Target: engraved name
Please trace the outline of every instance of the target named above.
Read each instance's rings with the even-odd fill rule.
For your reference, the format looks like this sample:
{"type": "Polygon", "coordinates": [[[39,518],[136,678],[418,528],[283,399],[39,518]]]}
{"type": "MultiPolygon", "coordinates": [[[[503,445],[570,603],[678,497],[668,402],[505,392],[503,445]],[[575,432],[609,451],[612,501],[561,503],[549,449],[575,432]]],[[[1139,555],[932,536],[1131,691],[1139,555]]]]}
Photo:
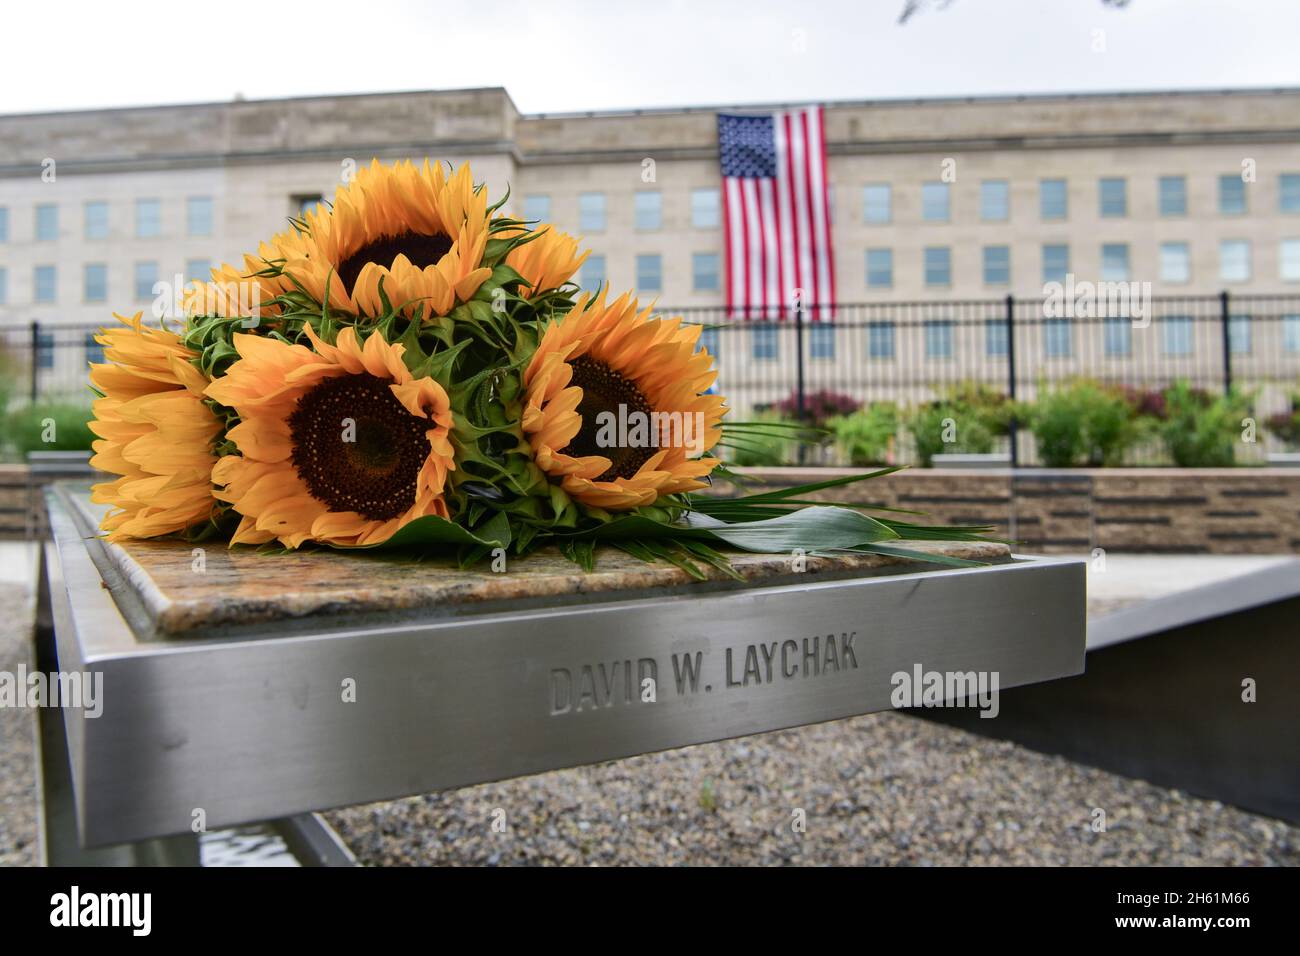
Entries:
{"type": "Polygon", "coordinates": [[[801,638],[750,643],[740,647],[724,647],[720,656],[702,650],[671,654],[663,684],[659,682],[660,667],[657,659],[646,657],[551,668],[549,675],[549,710],[551,717],[607,708],[651,705],[665,694],[686,697],[826,677],[858,669],[855,645],[856,630],[801,638]]]}

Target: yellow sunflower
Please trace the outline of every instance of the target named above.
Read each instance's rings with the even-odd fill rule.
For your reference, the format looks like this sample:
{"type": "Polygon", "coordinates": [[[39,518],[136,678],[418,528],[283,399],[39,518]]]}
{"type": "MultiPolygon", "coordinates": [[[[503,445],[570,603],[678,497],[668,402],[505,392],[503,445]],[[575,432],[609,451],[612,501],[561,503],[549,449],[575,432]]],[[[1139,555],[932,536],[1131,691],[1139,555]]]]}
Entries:
{"type": "Polygon", "coordinates": [[[716,378],[708,352],[695,350],[701,327],[683,324],[682,320],[653,318],[626,294],[607,306],[604,292],[599,297],[583,296],[569,314],[549,324],[525,373],[526,399],[522,425],[540,469],[559,479],[564,490],[582,503],[607,510],[624,510],[653,503],[659,496],[705,487],[703,480],[717,463],[715,459],[695,456],[711,449],[720,438],[724,398],[703,393],[716,378]]]}
{"type": "Polygon", "coordinates": [[[227,433],[241,454],[223,457],[212,470],[215,494],[243,517],[231,543],[261,544],[276,538],[292,549],[309,540],[341,545],[365,545],[385,541],[404,524],[426,515],[449,516],[442,492],[448,471],[454,468],[449,432],[453,419],[445,390],[430,378],[414,378],[402,360],[404,348],[373,332],[362,344],[353,328],[343,328],[332,347],[305,327],[312,349],[264,336],[237,334],[232,337],[240,358],[207,387],[206,395],[238,412],[241,422],[227,433]]]}
{"type": "Polygon", "coordinates": [[[332,209],[321,205],[303,215],[305,230],[291,229],[260,245],[257,256],[246,256],[244,270],[228,265],[213,271],[213,283],[192,285],[185,302],[189,314],[247,315],[247,311],[229,311],[254,299],[267,312],[277,311],[268,302],[279,294],[301,288],[317,302],[323,302],[328,287],[330,308],[356,317],[381,315],[380,282],[390,303],[406,315],[442,315],[472,296],[492,270],[481,265],[490,228],[485,191],[475,189],[468,163],[448,178],[441,164],[414,166],[409,160],[388,167],[375,160],[335,193],[332,209]],[[270,264],[280,264],[281,275],[257,276],[270,264]],[[245,283],[236,303],[228,288],[235,282],[245,283]]]}
{"type": "MultiPolygon", "coordinates": [[[[519,290],[526,297],[557,288],[574,276],[589,255],[590,251],[579,253],[579,240],[544,223],[537,227],[540,236],[510,251],[506,258],[506,264],[513,268],[529,283],[529,287],[519,290]]],[[[518,232],[501,231],[502,238],[506,238],[518,232]]]]}
{"type": "Polygon", "coordinates": [[[179,336],[166,330],[143,327],[140,312],[131,319],[115,315],[126,328],[101,329],[95,340],[104,347],[105,364],[91,364],[90,381],[103,396],[93,403],[94,420],[88,426],[100,439],[93,442],[92,466],[121,477],[92,487],[92,501],[113,506],[100,524],[112,540],[177,533],[207,520],[215,508],[210,475],[215,461],[212,445],[222,426],[202,400],[208,381],[190,362],[196,354],[182,345],[179,336]]]}

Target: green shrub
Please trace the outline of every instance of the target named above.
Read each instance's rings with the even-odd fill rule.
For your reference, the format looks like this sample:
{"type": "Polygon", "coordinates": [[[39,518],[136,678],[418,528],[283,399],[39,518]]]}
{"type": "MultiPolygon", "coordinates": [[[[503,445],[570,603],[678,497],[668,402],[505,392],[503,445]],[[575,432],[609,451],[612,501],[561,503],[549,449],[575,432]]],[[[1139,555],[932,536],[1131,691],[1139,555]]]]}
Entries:
{"type": "Polygon", "coordinates": [[[987,454],[992,452],[995,444],[995,428],[979,409],[955,402],[943,400],[924,404],[914,409],[908,419],[907,426],[914,439],[918,458],[922,466],[931,467],[934,454],[947,453],[987,454]]]}
{"type": "Polygon", "coordinates": [[[1008,434],[1015,407],[1006,394],[984,383],[965,381],[949,388],[943,393],[943,400],[964,409],[978,418],[979,424],[993,435],[1002,436],[1008,434]]]}
{"type": "Polygon", "coordinates": [[[0,423],[2,423],[14,390],[17,384],[20,366],[16,358],[0,342],[0,423]]]}
{"type": "Polygon", "coordinates": [[[1243,426],[1241,422],[1250,412],[1250,397],[1234,390],[1217,396],[1192,387],[1186,382],[1177,382],[1165,391],[1166,418],[1159,424],[1159,433],[1176,465],[1183,467],[1224,467],[1234,465],[1236,444],[1240,439],[1243,426]]]}
{"type": "Polygon", "coordinates": [[[873,404],[859,411],[829,419],[827,424],[841,453],[853,467],[885,463],[890,444],[898,429],[898,411],[893,403],[882,402],[873,404]]]}
{"type": "Polygon", "coordinates": [[[46,401],[13,409],[5,418],[7,441],[19,455],[24,456],[31,451],[64,451],[89,450],[95,437],[86,424],[93,417],[90,408],[81,403],[46,401]]]}
{"type": "Polygon", "coordinates": [[[1096,466],[1115,466],[1121,464],[1125,454],[1143,435],[1142,421],[1134,405],[1122,390],[1105,386],[1089,380],[1077,380],[1064,387],[1043,393],[1036,402],[1022,407],[1021,416],[1033,432],[1041,461],[1049,467],[1096,466]]]}

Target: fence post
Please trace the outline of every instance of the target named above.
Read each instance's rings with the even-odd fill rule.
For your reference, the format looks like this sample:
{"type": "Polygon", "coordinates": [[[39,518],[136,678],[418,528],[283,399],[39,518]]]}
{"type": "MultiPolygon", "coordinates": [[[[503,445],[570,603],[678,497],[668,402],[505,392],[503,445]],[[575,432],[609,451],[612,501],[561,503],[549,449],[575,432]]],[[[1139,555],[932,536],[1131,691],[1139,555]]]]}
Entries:
{"type": "MultiPolygon", "coordinates": [[[[1015,328],[1014,323],[1015,301],[1012,294],[1007,294],[1005,301],[1005,319],[1007,340],[1008,390],[1008,398],[1013,404],[1016,399],[1016,386],[1017,374],[1015,344],[1015,328]]],[[[1010,464],[1014,469],[1018,464],[1018,425],[1013,408],[1009,421],[1009,445],[1010,464]]]]}
{"type": "Polygon", "coordinates": [[[796,342],[796,406],[798,419],[802,421],[805,411],[805,392],[803,342],[803,315],[804,309],[802,298],[797,296],[794,303],[796,342]]]}
{"type": "Polygon", "coordinates": [[[1220,311],[1223,351],[1223,378],[1225,395],[1231,391],[1232,385],[1231,345],[1230,326],[1230,298],[1227,289],[1220,292],[1220,311]]]}
{"type": "MultiPolygon", "coordinates": [[[[804,423],[805,411],[805,391],[803,343],[803,315],[804,309],[802,292],[797,290],[794,303],[796,343],[796,407],[797,419],[801,427],[804,423]]],[[[797,453],[798,464],[804,465],[806,456],[806,446],[801,433],[797,453]]]]}
{"type": "Polygon", "coordinates": [[[38,320],[33,319],[30,324],[30,399],[33,404],[37,403],[39,390],[39,359],[40,325],[38,320]]]}

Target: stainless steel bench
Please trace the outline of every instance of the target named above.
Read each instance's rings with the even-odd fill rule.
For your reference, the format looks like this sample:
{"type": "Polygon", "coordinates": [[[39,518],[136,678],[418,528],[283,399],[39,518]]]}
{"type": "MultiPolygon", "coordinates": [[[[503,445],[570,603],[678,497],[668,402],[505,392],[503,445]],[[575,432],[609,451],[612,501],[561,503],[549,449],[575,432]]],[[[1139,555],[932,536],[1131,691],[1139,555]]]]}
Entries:
{"type": "Polygon", "coordinates": [[[70,835],[71,815],[47,812],[47,840],[62,847],[163,846],[185,858],[198,820],[212,828],[415,794],[890,709],[893,673],[913,669],[998,672],[1004,689],[1082,672],[1085,646],[1085,575],[1082,561],[1012,556],[1001,544],[917,543],[917,548],[990,562],[984,567],[949,569],[876,556],[795,559],[780,555],[742,555],[736,561],[743,584],[718,575],[698,582],[673,566],[645,565],[618,552],[603,553],[593,574],[545,553],[514,563],[503,573],[393,555],[314,552],[271,557],[214,543],[146,542],[110,546],[93,535],[98,513],[80,489],[56,485],[47,492],[52,538],[44,547],[45,603],[52,638],[42,666],[103,674],[103,705],[98,718],[71,707],[45,731],[47,753],[64,747],[78,835],[70,835]]]}

